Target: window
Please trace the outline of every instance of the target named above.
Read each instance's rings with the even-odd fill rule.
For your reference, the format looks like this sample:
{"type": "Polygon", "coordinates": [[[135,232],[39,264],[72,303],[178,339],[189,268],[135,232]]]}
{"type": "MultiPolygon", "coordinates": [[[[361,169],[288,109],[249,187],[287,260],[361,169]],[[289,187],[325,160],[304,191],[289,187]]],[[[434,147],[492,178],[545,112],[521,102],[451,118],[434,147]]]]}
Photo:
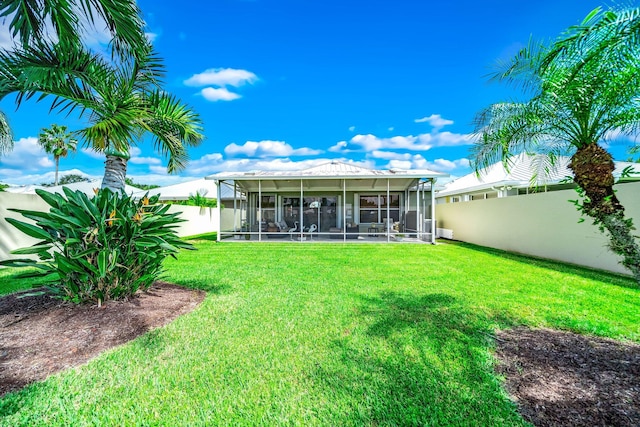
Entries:
{"type": "Polygon", "coordinates": [[[386,194],[366,195],[360,195],[359,198],[360,206],[359,204],[360,223],[382,223],[383,219],[388,216],[394,220],[392,221],[399,221],[400,217],[400,194],[390,194],[388,198],[386,194]],[[387,205],[390,211],[387,213],[387,205]]]}
{"type": "Polygon", "coordinates": [[[261,210],[261,218],[264,223],[275,222],[276,220],[275,212],[276,204],[276,195],[262,195],[261,200],[260,206],[261,210]]]}

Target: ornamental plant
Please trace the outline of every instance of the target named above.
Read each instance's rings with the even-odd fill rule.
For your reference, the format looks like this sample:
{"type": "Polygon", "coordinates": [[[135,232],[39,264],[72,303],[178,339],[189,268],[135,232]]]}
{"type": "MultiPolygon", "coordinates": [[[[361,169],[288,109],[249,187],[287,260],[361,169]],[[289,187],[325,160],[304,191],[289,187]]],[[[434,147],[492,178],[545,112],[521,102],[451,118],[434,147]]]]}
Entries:
{"type": "Polygon", "coordinates": [[[176,257],[180,249],[195,249],[179,238],[175,229],[177,223],[182,222],[177,213],[167,213],[170,206],[157,203],[158,195],[137,200],[120,192],[113,192],[108,189],[96,190],[96,196],[90,197],[81,192],[63,188],[66,197],[36,189],[38,195],[52,208],[47,212],[11,209],[34,221],[35,225],[7,217],[8,222],[26,234],[40,240],[32,246],[16,250],[11,253],[22,255],[35,255],[37,259],[18,259],[2,261],[1,265],[20,267],[37,267],[36,273],[26,273],[22,277],[43,277],[45,285],[54,296],[76,303],[97,303],[99,307],[104,301],[126,299],[140,290],[147,290],[163,271],[163,260],[168,256],[176,257]]]}

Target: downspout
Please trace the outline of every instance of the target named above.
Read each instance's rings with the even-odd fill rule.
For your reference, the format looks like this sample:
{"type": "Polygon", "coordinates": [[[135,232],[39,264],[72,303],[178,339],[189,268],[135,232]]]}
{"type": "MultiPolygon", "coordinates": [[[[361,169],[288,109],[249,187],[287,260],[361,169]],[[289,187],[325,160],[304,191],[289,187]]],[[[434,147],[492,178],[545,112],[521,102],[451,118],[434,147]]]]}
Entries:
{"type": "Polygon", "coordinates": [[[346,242],[346,236],[347,238],[346,231],[346,183],[346,179],[343,179],[343,228],[342,226],[343,232],[343,242],[346,242]]]}
{"type": "Polygon", "coordinates": [[[221,213],[221,181],[215,179],[214,183],[216,184],[217,188],[217,200],[216,207],[218,218],[218,231],[216,239],[218,243],[219,242],[221,241],[221,235],[222,231],[221,224],[222,226],[221,213]]]}
{"type": "Polygon", "coordinates": [[[261,232],[262,226],[262,220],[263,222],[261,204],[262,203],[261,188],[261,181],[262,180],[258,179],[259,188],[258,195],[258,233],[259,241],[261,241],[261,237],[262,231],[261,232]]]}
{"type": "Polygon", "coordinates": [[[435,186],[436,178],[431,178],[431,233],[432,239],[431,243],[435,245],[436,241],[436,229],[435,204],[435,190],[434,192],[435,186]]]}
{"type": "Polygon", "coordinates": [[[304,195],[303,184],[303,180],[301,177],[300,182],[300,198],[299,205],[300,231],[300,237],[299,241],[302,242],[302,238],[304,237],[303,229],[304,231],[304,225],[303,204],[303,199],[304,195]]]}
{"type": "Polygon", "coordinates": [[[421,183],[419,179],[417,183],[416,194],[416,237],[417,237],[419,241],[421,237],[421,219],[420,215],[421,211],[420,206],[421,208],[421,200],[420,193],[421,183]]]}
{"type": "Polygon", "coordinates": [[[391,218],[389,217],[390,211],[390,180],[391,179],[387,178],[387,199],[386,220],[386,229],[387,243],[391,242],[390,241],[390,225],[389,219],[391,218]]]}

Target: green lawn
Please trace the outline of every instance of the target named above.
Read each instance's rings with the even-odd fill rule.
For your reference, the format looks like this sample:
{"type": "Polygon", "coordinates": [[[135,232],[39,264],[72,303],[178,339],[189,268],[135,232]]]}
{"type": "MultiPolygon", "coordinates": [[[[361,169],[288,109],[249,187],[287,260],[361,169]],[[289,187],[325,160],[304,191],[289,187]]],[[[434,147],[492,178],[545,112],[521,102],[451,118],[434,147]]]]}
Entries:
{"type": "MultiPolygon", "coordinates": [[[[522,324],[566,329],[640,342],[640,292],[631,279],[460,244],[425,245],[217,243],[197,242],[198,251],[182,253],[178,261],[170,260],[166,279],[189,287],[207,290],[208,296],[198,309],[166,326],[98,357],[86,365],[62,373],[0,400],[0,425],[226,425],[233,426],[288,425],[298,426],[525,425],[501,388],[501,380],[492,373],[493,330],[522,324]]],[[[26,286],[9,279],[16,271],[0,271],[0,287],[26,286]]]]}

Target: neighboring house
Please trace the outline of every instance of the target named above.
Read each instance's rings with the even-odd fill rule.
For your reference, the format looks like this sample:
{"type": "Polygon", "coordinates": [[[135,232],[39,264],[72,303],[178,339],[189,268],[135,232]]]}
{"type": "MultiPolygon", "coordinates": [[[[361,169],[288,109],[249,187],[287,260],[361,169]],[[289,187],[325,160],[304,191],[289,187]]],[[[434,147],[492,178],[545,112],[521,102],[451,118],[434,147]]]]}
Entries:
{"type": "Polygon", "coordinates": [[[234,186],[237,192],[246,198],[247,204],[225,203],[226,209],[241,210],[240,216],[246,223],[244,230],[222,228],[219,239],[233,235],[238,235],[237,231],[245,231],[245,235],[255,239],[295,236],[302,241],[309,232],[318,237],[347,239],[357,237],[363,234],[374,237],[385,237],[389,240],[393,231],[411,234],[420,239],[435,243],[435,224],[429,220],[435,217],[434,195],[431,189],[437,179],[449,175],[427,170],[373,170],[347,163],[333,161],[304,170],[285,171],[227,172],[206,177],[217,184],[234,186]]]}
{"type": "MultiPolygon", "coordinates": [[[[102,179],[96,179],[98,180],[78,182],[67,184],[47,187],[38,185],[33,185],[10,187],[6,188],[5,191],[13,193],[26,194],[36,194],[36,189],[41,189],[51,193],[65,194],[63,193],[63,186],[73,191],[80,191],[90,196],[95,194],[95,189],[100,189],[102,184],[102,179]]],[[[129,195],[140,191],[140,189],[136,187],[125,185],[125,193],[129,195]]]]}
{"type": "MultiPolygon", "coordinates": [[[[217,198],[217,187],[216,182],[202,178],[194,180],[172,185],[146,190],[137,191],[134,196],[140,197],[148,192],[151,195],[160,194],[159,200],[163,202],[180,201],[188,200],[190,196],[195,195],[198,193],[202,196],[209,198],[217,198]]],[[[221,189],[221,200],[223,204],[234,199],[233,192],[233,187],[225,184],[221,189]]]]}
{"type": "MultiPolygon", "coordinates": [[[[544,166],[536,156],[519,155],[510,160],[508,171],[499,163],[492,165],[478,175],[473,173],[446,184],[442,190],[436,193],[438,227],[448,231],[449,238],[478,245],[622,273],[628,273],[619,263],[620,259],[606,248],[609,243],[607,235],[600,232],[589,218],[581,222],[581,215],[572,201],[579,198],[574,184],[565,179],[573,174],[567,167],[569,158],[559,158],[556,166],[545,176],[544,166]],[[532,187],[532,178],[538,173],[538,185],[532,187]]],[[[640,182],[638,174],[623,178],[622,173],[625,168],[630,167],[640,171],[640,164],[617,162],[614,174],[619,182],[614,188],[617,196],[625,208],[625,217],[632,218],[636,227],[640,222],[640,182]]]]}
{"type": "MultiPolygon", "coordinates": [[[[559,157],[553,167],[544,162],[544,156],[522,153],[510,158],[507,163],[507,169],[500,161],[482,170],[478,174],[472,173],[447,183],[436,194],[436,203],[453,203],[498,198],[536,193],[572,189],[576,187],[571,178],[573,176],[572,172],[568,167],[570,157],[559,157]]],[[[621,178],[624,169],[630,167],[640,172],[640,164],[625,162],[616,162],[614,175],[619,182],[638,181],[640,175],[635,174],[626,178],[621,178]]]]}
{"type": "MultiPolygon", "coordinates": [[[[207,198],[217,199],[226,210],[221,211],[219,216],[222,228],[234,228],[240,226],[242,219],[239,215],[234,215],[234,211],[226,208],[233,207],[234,194],[233,191],[233,186],[226,185],[222,185],[220,195],[218,195],[218,190],[217,185],[214,181],[202,178],[181,183],[147,190],[136,191],[133,196],[141,197],[148,193],[150,195],[155,195],[159,194],[159,202],[168,203],[188,200],[192,196],[199,194],[207,198]]],[[[240,206],[244,203],[241,195],[237,195],[235,199],[240,206]]],[[[215,231],[219,229],[216,224],[214,227],[215,231]]]]}

